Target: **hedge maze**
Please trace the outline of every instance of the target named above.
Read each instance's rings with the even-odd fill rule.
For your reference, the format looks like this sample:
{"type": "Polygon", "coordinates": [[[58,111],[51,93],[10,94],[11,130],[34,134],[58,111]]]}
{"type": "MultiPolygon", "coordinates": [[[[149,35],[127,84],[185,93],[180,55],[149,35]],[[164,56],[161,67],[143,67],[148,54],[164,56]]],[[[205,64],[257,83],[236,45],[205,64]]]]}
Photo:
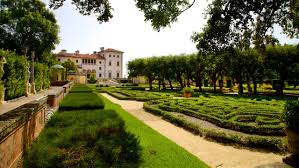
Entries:
{"type": "Polygon", "coordinates": [[[178,99],[156,100],[147,103],[150,105],[156,107],[164,111],[171,112],[177,112],[204,120],[208,121],[217,125],[217,126],[234,130],[246,133],[260,135],[271,135],[278,136],[283,134],[283,130],[284,126],[280,118],[283,108],[284,103],[281,101],[273,100],[269,101],[265,100],[257,101],[259,100],[249,100],[238,98],[230,98],[219,96],[212,96],[208,98],[201,96],[200,98],[192,99],[178,99]]]}

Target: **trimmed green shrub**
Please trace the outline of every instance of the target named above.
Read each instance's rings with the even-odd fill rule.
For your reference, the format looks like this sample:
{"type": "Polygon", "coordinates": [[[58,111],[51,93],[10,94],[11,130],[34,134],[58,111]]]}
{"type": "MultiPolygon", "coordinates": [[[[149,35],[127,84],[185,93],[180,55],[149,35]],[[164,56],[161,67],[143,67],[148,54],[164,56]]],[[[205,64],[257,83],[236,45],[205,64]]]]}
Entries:
{"type": "Polygon", "coordinates": [[[283,118],[288,128],[289,128],[297,132],[299,132],[299,99],[295,101],[288,101],[285,107],[285,111],[283,115],[283,118]]]}
{"type": "Polygon", "coordinates": [[[93,73],[92,75],[91,73],[90,79],[89,77],[88,83],[93,84],[95,84],[97,81],[96,76],[97,75],[93,73]]]}
{"type": "Polygon", "coordinates": [[[50,84],[49,73],[49,69],[47,65],[44,65],[40,63],[35,63],[35,70],[34,68],[35,75],[34,73],[35,77],[35,85],[36,91],[39,91],[43,89],[49,88],[50,84]]]}
{"type": "Polygon", "coordinates": [[[4,66],[4,74],[2,78],[4,82],[4,87],[6,88],[5,93],[5,100],[9,100],[17,98],[25,95],[26,90],[26,86],[28,78],[28,68],[29,62],[28,62],[26,57],[17,55],[13,52],[8,51],[0,50],[0,55],[4,56],[6,58],[7,62],[4,66]]]}
{"type": "Polygon", "coordinates": [[[140,159],[141,149],[138,138],[125,130],[125,122],[112,110],[96,110],[88,111],[69,111],[56,113],[47,124],[40,136],[24,154],[23,158],[24,168],[39,167],[49,168],[54,167],[80,167],[84,168],[95,167],[133,168],[138,166],[140,159]]]}
{"type": "Polygon", "coordinates": [[[63,100],[60,104],[59,109],[60,110],[71,110],[96,109],[103,109],[104,107],[104,103],[102,99],[95,93],[83,92],[81,92],[76,93],[69,93],[63,100]]]}

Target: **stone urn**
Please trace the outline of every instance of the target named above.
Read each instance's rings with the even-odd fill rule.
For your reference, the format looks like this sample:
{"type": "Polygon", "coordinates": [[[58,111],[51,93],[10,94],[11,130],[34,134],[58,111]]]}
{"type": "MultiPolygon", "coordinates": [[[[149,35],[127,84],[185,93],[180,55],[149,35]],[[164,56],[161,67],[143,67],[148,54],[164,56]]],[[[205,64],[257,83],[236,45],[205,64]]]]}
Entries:
{"type": "Polygon", "coordinates": [[[299,132],[297,132],[289,128],[287,128],[286,127],[285,132],[287,136],[287,142],[288,140],[287,146],[290,152],[295,155],[299,155],[299,132]]]}
{"type": "Polygon", "coordinates": [[[191,96],[191,92],[184,92],[184,97],[186,98],[190,98],[191,96]]]}
{"type": "Polygon", "coordinates": [[[285,163],[294,167],[299,167],[299,99],[296,101],[289,101],[286,103],[285,112],[283,117],[287,127],[286,126],[285,132],[287,136],[287,146],[291,155],[283,159],[283,160],[285,163]]]}
{"type": "Polygon", "coordinates": [[[293,167],[299,167],[299,132],[297,132],[289,128],[287,128],[286,127],[285,132],[287,136],[287,145],[289,152],[290,150],[291,155],[283,159],[283,163],[284,162],[287,164],[292,166],[293,167]]]}

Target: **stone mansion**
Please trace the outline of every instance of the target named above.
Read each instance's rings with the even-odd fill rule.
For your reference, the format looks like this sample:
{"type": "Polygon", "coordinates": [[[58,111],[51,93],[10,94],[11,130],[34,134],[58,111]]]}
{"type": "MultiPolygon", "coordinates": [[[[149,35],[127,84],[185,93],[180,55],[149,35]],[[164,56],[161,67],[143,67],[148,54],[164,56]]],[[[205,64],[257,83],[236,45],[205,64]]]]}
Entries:
{"type": "Polygon", "coordinates": [[[101,50],[97,52],[96,51],[91,54],[80,54],[79,50],[74,52],[76,53],[69,53],[65,50],[61,50],[58,54],[56,54],[58,62],[64,62],[68,60],[72,61],[77,65],[79,74],[80,73],[86,73],[88,77],[90,74],[95,73],[97,78],[122,78],[123,76],[123,53],[125,52],[120,51],[110,48],[106,49],[103,47],[101,47],[101,50]]]}

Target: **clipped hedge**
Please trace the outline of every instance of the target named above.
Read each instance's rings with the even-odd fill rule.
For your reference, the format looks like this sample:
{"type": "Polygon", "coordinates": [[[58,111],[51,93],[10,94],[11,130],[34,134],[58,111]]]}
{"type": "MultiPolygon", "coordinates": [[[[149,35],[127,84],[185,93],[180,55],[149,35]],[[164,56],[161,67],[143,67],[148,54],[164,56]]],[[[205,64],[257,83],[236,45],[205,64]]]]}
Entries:
{"type": "Polygon", "coordinates": [[[28,78],[28,66],[29,62],[28,62],[26,57],[17,55],[13,52],[8,51],[0,50],[0,55],[1,55],[5,57],[7,62],[4,66],[4,74],[2,78],[4,82],[4,87],[6,88],[5,93],[5,100],[9,100],[17,98],[25,95],[26,89],[26,85],[28,78]]]}
{"type": "Polygon", "coordinates": [[[24,168],[41,167],[45,168],[60,167],[84,167],[88,168],[92,167],[115,168],[131,168],[138,167],[140,159],[141,151],[138,138],[133,134],[126,131],[123,119],[119,117],[115,111],[111,110],[86,110],[82,111],[69,111],[56,113],[47,124],[45,128],[38,138],[24,154],[23,158],[24,168]]]}
{"type": "Polygon", "coordinates": [[[35,70],[34,68],[35,75],[34,73],[35,77],[35,85],[36,91],[38,91],[49,88],[50,85],[49,70],[48,66],[44,65],[40,63],[35,63],[35,70]]]}
{"type": "Polygon", "coordinates": [[[70,92],[71,93],[89,93],[87,92],[91,93],[92,91],[92,89],[85,85],[81,84],[76,84],[76,86],[75,84],[70,92]]]}
{"type": "Polygon", "coordinates": [[[84,93],[69,93],[63,100],[60,104],[59,109],[60,110],[80,110],[87,109],[103,109],[104,107],[104,103],[102,99],[95,93],[88,93],[90,92],[84,93]]]}

